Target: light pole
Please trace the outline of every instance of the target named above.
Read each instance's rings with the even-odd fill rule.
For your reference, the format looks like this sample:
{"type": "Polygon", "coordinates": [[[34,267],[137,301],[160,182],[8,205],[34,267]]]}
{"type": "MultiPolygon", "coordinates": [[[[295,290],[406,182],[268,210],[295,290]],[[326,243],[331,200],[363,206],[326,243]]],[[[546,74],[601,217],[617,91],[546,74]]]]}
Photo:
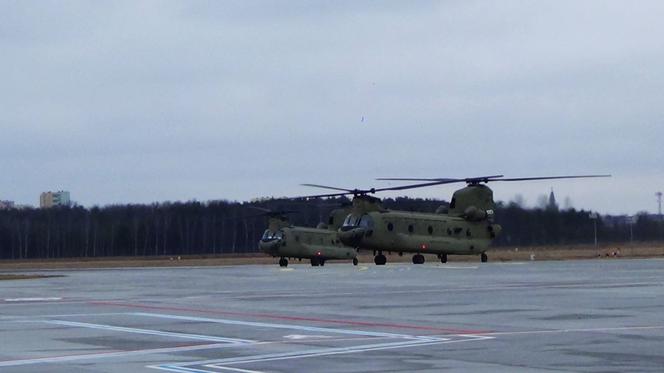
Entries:
{"type": "Polygon", "coordinates": [[[597,250],[598,243],[597,236],[597,224],[598,214],[593,212],[594,213],[590,213],[589,218],[593,220],[594,226],[594,245],[597,250]]]}

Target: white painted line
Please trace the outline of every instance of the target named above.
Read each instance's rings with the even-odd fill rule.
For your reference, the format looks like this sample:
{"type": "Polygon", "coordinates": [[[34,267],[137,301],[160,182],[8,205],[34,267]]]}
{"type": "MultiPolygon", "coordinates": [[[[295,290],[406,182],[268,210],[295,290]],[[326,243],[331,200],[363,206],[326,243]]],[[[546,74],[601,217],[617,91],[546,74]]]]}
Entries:
{"type": "Polygon", "coordinates": [[[101,358],[124,357],[128,356],[154,354],[171,353],[223,348],[232,346],[226,343],[216,343],[214,344],[209,344],[193,346],[185,346],[169,348],[147,349],[143,350],[125,351],[85,354],[54,357],[37,358],[5,361],[0,361],[0,367],[22,366],[45,363],[56,363],[73,361],[97,359],[101,358]]]}
{"type": "Polygon", "coordinates": [[[300,358],[321,356],[343,354],[391,349],[397,348],[412,347],[418,345],[427,345],[436,342],[406,341],[404,342],[399,342],[371,344],[347,347],[325,348],[281,353],[267,354],[229,358],[223,359],[211,364],[204,365],[207,367],[216,368],[221,365],[236,364],[243,364],[269,361],[293,359],[300,358]]]}
{"type": "Polygon", "coordinates": [[[148,366],[149,368],[180,373],[210,373],[211,371],[199,369],[189,368],[189,366],[201,366],[214,369],[228,369],[227,365],[244,364],[271,361],[303,358],[364,352],[403,348],[419,347],[424,346],[465,342],[493,339],[492,337],[486,338],[479,338],[473,335],[470,339],[447,340],[442,340],[430,342],[420,341],[413,341],[390,343],[361,345],[352,347],[318,349],[298,352],[274,354],[267,354],[223,359],[192,362],[179,364],[175,364],[148,366]]]}
{"type": "Polygon", "coordinates": [[[157,366],[146,366],[147,368],[167,371],[179,373],[216,373],[208,370],[197,369],[180,366],[172,365],[159,365],[157,366]]]}
{"type": "Polygon", "coordinates": [[[28,298],[8,298],[2,299],[6,302],[35,302],[52,301],[56,301],[64,299],[60,297],[30,297],[28,298]]]}
{"type": "Polygon", "coordinates": [[[358,330],[342,329],[319,327],[315,327],[300,325],[278,324],[273,323],[255,322],[242,321],[236,320],[185,316],[150,313],[133,313],[134,315],[139,316],[179,320],[193,321],[247,326],[262,328],[270,328],[296,330],[300,330],[321,333],[330,333],[369,336],[380,337],[399,338],[421,340],[431,341],[432,339],[427,337],[399,334],[379,332],[374,332],[358,330]]]}
{"type": "Polygon", "coordinates": [[[432,268],[445,269],[477,269],[480,267],[478,266],[453,266],[443,265],[439,265],[435,267],[432,268]]]}
{"type": "Polygon", "coordinates": [[[309,335],[291,334],[293,335],[289,335],[283,336],[283,338],[288,339],[295,340],[316,339],[332,338],[332,336],[324,335],[309,335]]]}
{"type": "Polygon", "coordinates": [[[249,370],[237,368],[227,367],[222,367],[216,366],[215,368],[222,370],[237,372],[244,373],[262,373],[264,372],[253,370],[249,370]]]}
{"type": "Polygon", "coordinates": [[[216,342],[223,342],[237,345],[255,343],[255,341],[243,339],[238,339],[221,337],[204,335],[170,332],[124,327],[96,324],[58,320],[43,320],[42,322],[51,324],[76,327],[115,331],[140,334],[153,335],[178,338],[216,342]]]}
{"type": "Polygon", "coordinates": [[[563,333],[576,333],[599,332],[627,331],[638,330],[660,330],[664,329],[664,325],[657,325],[655,326],[645,326],[623,327],[594,328],[563,329],[549,330],[513,331],[515,332],[497,332],[481,333],[481,335],[486,336],[515,335],[532,334],[540,334],[563,333]]]}
{"type": "Polygon", "coordinates": [[[222,368],[222,365],[230,365],[292,359],[356,353],[362,352],[377,351],[402,348],[408,348],[433,345],[485,340],[494,338],[473,338],[471,339],[444,340],[424,342],[426,341],[412,341],[392,343],[362,345],[350,347],[332,348],[318,349],[288,353],[270,354],[224,359],[211,364],[207,364],[204,366],[214,368],[222,368]]]}

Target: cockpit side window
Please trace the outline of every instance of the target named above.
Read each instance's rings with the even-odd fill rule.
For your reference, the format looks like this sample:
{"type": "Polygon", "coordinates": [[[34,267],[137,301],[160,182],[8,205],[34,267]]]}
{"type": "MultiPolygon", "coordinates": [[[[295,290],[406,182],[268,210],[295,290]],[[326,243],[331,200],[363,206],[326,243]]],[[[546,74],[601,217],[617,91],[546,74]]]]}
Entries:
{"type": "Polygon", "coordinates": [[[343,226],[356,226],[359,219],[354,215],[353,214],[349,214],[346,218],[343,224],[343,226]]]}
{"type": "Polygon", "coordinates": [[[374,223],[372,217],[366,214],[359,219],[359,220],[357,225],[364,228],[371,229],[374,227],[374,223]]]}

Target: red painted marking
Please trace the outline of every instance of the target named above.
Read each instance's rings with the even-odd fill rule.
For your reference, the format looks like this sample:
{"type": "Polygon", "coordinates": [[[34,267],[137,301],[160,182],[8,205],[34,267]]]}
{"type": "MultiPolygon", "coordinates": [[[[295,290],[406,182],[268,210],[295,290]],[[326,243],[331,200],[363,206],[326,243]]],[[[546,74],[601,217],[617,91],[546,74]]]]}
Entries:
{"type": "Polygon", "coordinates": [[[214,310],[206,310],[183,307],[165,306],[157,306],[141,304],[134,304],[121,302],[101,301],[92,301],[88,304],[97,305],[110,306],[168,311],[172,311],[191,312],[195,313],[251,317],[268,319],[272,319],[296,321],[309,321],[321,323],[375,327],[383,327],[399,329],[407,329],[433,331],[437,332],[459,334],[484,334],[493,332],[488,330],[474,330],[450,328],[444,328],[425,326],[407,324],[385,323],[327,319],[308,317],[288,316],[258,313],[254,313],[214,310]]]}

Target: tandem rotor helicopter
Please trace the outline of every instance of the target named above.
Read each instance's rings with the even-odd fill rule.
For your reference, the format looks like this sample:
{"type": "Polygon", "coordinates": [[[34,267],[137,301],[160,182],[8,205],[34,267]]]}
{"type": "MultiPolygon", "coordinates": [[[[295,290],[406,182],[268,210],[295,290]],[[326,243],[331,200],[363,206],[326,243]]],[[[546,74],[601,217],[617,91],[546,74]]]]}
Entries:
{"type": "Polygon", "coordinates": [[[339,239],[337,231],[344,219],[350,212],[350,206],[334,209],[329,216],[328,224],[320,223],[316,228],[293,226],[289,221],[287,215],[296,211],[275,211],[255,206],[251,207],[264,212],[260,215],[268,216],[268,228],[264,233],[259,242],[259,249],[268,255],[280,258],[279,263],[281,267],[288,267],[288,258],[309,259],[312,266],[323,266],[327,260],[352,260],[353,265],[358,265],[357,252],[355,248],[344,245],[339,239]]]}
{"type": "MultiPolygon", "coordinates": [[[[332,225],[323,230],[311,228],[292,227],[278,219],[271,219],[270,226],[261,240],[261,249],[271,255],[281,257],[280,265],[287,265],[286,257],[310,257],[315,266],[311,250],[321,250],[326,247],[341,251],[345,247],[356,251],[365,250],[373,251],[375,265],[386,265],[387,259],[384,253],[413,253],[412,263],[422,265],[425,261],[423,254],[436,254],[442,263],[446,263],[448,255],[479,255],[482,263],[488,260],[486,253],[490,243],[501,231],[501,226],[495,223],[493,218],[495,205],[492,191],[486,184],[490,182],[509,181],[522,181],[610,177],[610,175],[585,175],[506,178],[502,175],[494,175],[460,179],[452,178],[381,178],[377,180],[418,181],[422,183],[390,187],[366,189],[348,189],[315,184],[301,185],[338,191],[333,193],[295,197],[290,200],[305,200],[313,198],[326,198],[353,195],[352,208],[336,231],[332,225]],[[448,210],[440,209],[434,213],[389,210],[383,207],[380,199],[369,195],[380,192],[412,189],[453,183],[466,183],[466,186],[454,192],[448,210]],[[311,235],[312,246],[304,251],[298,251],[297,231],[301,231],[300,236],[311,235]],[[313,241],[320,236],[320,245],[313,245],[313,241]]],[[[358,260],[353,256],[354,265],[358,260]]],[[[340,252],[350,256],[348,252],[340,252]]]]}

